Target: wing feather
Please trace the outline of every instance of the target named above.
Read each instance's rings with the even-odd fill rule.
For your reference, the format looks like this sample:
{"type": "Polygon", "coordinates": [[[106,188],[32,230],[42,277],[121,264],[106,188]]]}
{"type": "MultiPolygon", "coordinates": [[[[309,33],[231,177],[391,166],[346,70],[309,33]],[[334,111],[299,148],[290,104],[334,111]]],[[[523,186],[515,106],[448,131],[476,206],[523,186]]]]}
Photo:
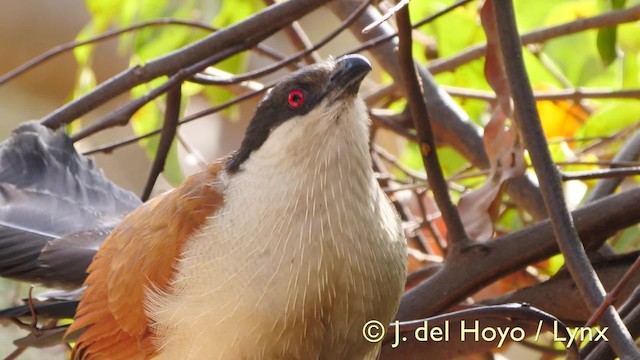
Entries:
{"type": "Polygon", "coordinates": [[[191,236],[222,204],[222,196],[215,188],[222,165],[221,161],[210,165],[203,171],[190,177],[179,187],[155,198],[134,211],[117,226],[99,249],[88,270],[89,274],[85,282],[86,288],[79,305],[75,320],[68,330],[68,334],[84,329],[77,342],[74,352],[74,359],[147,359],[155,354],[149,320],[145,312],[145,305],[147,289],[167,290],[173,276],[175,265],[185,243],[191,236]]]}

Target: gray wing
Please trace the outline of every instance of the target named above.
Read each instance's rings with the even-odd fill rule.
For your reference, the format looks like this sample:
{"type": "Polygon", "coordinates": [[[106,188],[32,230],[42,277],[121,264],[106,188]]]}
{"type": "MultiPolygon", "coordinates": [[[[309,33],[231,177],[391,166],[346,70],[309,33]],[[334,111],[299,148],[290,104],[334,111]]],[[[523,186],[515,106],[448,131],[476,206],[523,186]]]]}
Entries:
{"type": "Polygon", "coordinates": [[[141,201],[132,193],[120,188],[108,180],[89,158],[79,155],[74,148],[71,140],[62,132],[57,133],[35,122],[27,122],[15,129],[11,137],[0,144],[0,276],[26,281],[41,283],[47,286],[73,288],[81,286],[86,276],[86,270],[100,244],[122,217],[140,205],[141,201]]]}

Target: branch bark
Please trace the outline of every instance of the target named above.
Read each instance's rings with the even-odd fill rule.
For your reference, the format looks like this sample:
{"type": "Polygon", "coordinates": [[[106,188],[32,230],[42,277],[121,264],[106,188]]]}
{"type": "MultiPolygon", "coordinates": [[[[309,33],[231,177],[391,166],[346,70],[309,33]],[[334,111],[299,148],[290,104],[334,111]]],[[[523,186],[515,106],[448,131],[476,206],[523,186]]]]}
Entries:
{"type": "Polygon", "coordinates": [[[447,237],[452,248],[460,248],[469,241],[459,214],[448,193],[448,187],[441,168],[438,158],[431,124],[423,92],[423,88],[419,82],[412,53],[412,30],[408,5],[404,5],[397,14],[399,44],[398,55],[398,60],[403,81],[405,85],[407,100],[418,135],[420,150],[430,186],[439,209],[447,227],[447,237]]]}
{"type": "MultiPolygon", "coordinates": [[[[421,67],[418,70],[424,93],[436,140],[442,139],[471,162],[475,167],[487,169],[489,165],[482,139],[481,130],[445,91],[440,88],[428,71],[421,67]]],[[[546,218],[546,214],[539,190],[528,177],[523,176],[518,178],[507,181],[506,191],[518,205],[527,211],[536,219],[540,220],[546,218]]],[[[365,41],[394,33],[390,25],[385,22],[366,34],[362,34],[361,29],[374,22],[382,15],[370,6],[365,13],[358,19],[350,29],[353,34],[361,41],[365,41]]],[[[393,54],[397,45],[397,39],[383,43],[369,50],[381,66],[395,79],[401,79],[400,68],[396,57],[388,54],[393,54]]],[[[334,1],[329,4],[332,11],[342,20],[355,10],[357,3],[350,1],[334,1]]]]}
{"type": "MultiPolygon", "coordinates": [[[[499,6],[494,6],[503,59],[513,97],[516,120],[520,127],[525,144],[529,152],[543,195],[544,202],[549,215],[556,239],[565,258],[566,265],[582,294],[590,311],[594,311],[604,300],[606,293],[590,263],[565,203],[559,173],[552,160],[537,111],[535,102],[522,57],[522,45],[518,34],[512,1],[501,1],[499,6]]],[[[604,312],[599,322],[600,326],[609,328],[611,345],[620,357],[639,358],[640,353],[624,324],[613,307],[609,306],[604,312]]]]}
{"type": "MultiPolygon", "coordinates": [[[[612,160],[616,162],[623,161],[632,161],[637,160],[640,155],[640,131],[637,131],[626,143],[618,153],[612,160]]],[[[621,183],[622,179],[605,179],[598,182],[588,197],[586,201],[588,203],[601,198],[609,194],[613,193],[620,183],[621,183]]]]}
{"type": "Polygon", "coordinates": [[[181,96],[182,98],[181,86],[177,86],[167,92],[166,107],[161,135],[154,160],[146,183],[141,198],[145,203],[149,198],[159,175],[164,169],[165,163],[177,132],[178,123],[181,105],[181,96]]]}
{"type": "MultiPolygon", "coordinates": [[[[572,34],[591,29],[602,28],[640,20],[640,4],[626,9],[613,11],[600,15],[550,27],[537,30],[522,35],[521,40],[522,44],[526,45],[538,43],[543,43],[554,38],[572,34]]],[[[432,74],[437,74],[443,72],[452,71],[461,66],[471,61],[482,57],[486,52],[486,44],[481,44],[469,48],[459,54],[444,59],[436,60],[430,63],[427,68],[432,74]]]]}
{"type": "Polygon", "coordinates": [[[119,74],[113,78],[99,85],[96,89],[82,97],[71,102],[56,110],[42,119],[43,124],[52,128],[57,128],[72,121],[94,109],[95,107],[136,86],[162,76],[176,73],[182,69],[199,62],[232,47],[242,44],[236,52],[250,48],[292,22],[329,1],[330,0],[300,0],[280,3],[269,7],[250,18],[214,33],[201,40],[172,53],[144,64],[133,67],[119,74]]]}
{"type": "MultiPolygon", "coordinates": [[[[549,219],[525,229],[496,239],[481,247],[471,248],[466,253],[452,253],[453,258],[449,259],[438,273],[405,294],[401,302],[397,317],[400,321],[429,317],[455,304],[484,286],[504,276],[558,253],[558,248],[549,219]]],[[[640,221],[640,187],[619,194],[613,195],[594,202],[573,212],[576,227],[585,247],[592,247],[619,231],[640,221]]]]}

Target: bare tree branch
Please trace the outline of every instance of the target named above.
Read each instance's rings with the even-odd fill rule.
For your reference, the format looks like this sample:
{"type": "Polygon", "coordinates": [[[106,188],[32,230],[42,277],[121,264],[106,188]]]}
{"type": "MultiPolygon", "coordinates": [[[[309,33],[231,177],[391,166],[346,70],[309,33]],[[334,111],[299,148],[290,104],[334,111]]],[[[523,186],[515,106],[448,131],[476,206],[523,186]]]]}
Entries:
{"type": "MultiPolygon", "coordinates": [[[[475,166],[485,169],[489,166],[481,135],[481,129],[471,121],[469,117],[452,98],[438,86],[432,76],[423,68],[418,69],[423,87],[436,141],[444,141],[465,157],[475,166]]],[[[546,213],[539,191],[527,176],[523,176],[516,179],[507,180],[506,191],[513,199],[536,219],[545,219],[546,213]]],[[[375,21],[380,15],[376,10],[370,7],[356,23],[351,28],[352,33],[362,41],[396,33],[387,23],[381,24],[366,35],[361,33],[360,29],[375,21]]],[[[393,54],[398,43],[394,40],[371,49],[371,53],[387,72],[395,79],[401,79],[397,57],[388,55],[393,54]]],[[[355,4],[350,1],[335,1],[329,4],[333,12],[342,19],[353,11],[355,4]]]]}
{"type": "MultiPolygon", "coordinates": [[[[233,84],[261,77],[272,73],[312,53],[318,49],[324,46],[357,20],[368,6],[372,0],[368,0],[363,2],[351,13],[345,18],[339,26],[315,44],[310,47],[277,62],[260,69],[222,79],[214,79],[213,77],[209,77],[208,84],[233,84]]],[[[207,78],[207,76],[200,76],[201,79],[207,78]]]]}
{"type": "Polygon", "coordinates": [[[288,24],[324,4],[329,0],[297,0],[299,1],[278,3],[247,19],[222,30],[218,31],[195,43],[162,57],[141,65],[128,69],[106,82],[99,85],[96,89],[84,96],[65,105],[42,119],[43,124],[52,128],[57,128],[76,119],[92,110],[97,106],[140,84],[154,79],[160,76],[175,73],[195,63],[204,61],[204,68],[210,64],[206,60],[213,54],[218,54],[230,48],[234,47],[239,51],[250,48],[288,24]]]}
{"type": "MultiPolygon", "coordinates": [[[[613,159],[613,161],[619,162],[620,161],[632,161],[637,160],[640,155],[640,131],[637,131],[626,143],[613,159]]],[[[612,193],[620,183],[622,179],[607,179],[598,182],[592,191],[588,196],[586,202],[590,202],[612,193]]]]}
{"type": "MultiPolygon", "coordinates": [[[[597,99],[627,98],[634,99],[640,98],[640,89],[606,90],[584,89],[576,88],[574,89],[567,89],[548,91],[534,91],[534,96],[537,101],[546,100],[568,100],[597,99]]],[[[494,93],[488,91],[448,86],[441,86],[450,96],[491,101],[495,101],[496,97],[494,93]]]]}
{"type": "MultiPolygon", "coordinates": [[[[421,284],[406,293],[403,297],[397,317],[400,321],[427,317],[431,316],[457,303],[489,283],[531,264],[557,254],[558,248],[549,219],[527,228],[495,239],[481,247],[471,248],[463,253],[453,253],[440,271],[421,284]]],[[[609,196],[577,210],[572,213],[578,231],[585,247],[598,246],[600,242],[620,230],[637,223],[640,219],[640,187],[623,193],[609,196]]]]}
{"type": "Polygon", "coordinates": [[[637,175],[640,175],[640,167],[627,167],[623,168],[604,169],[581,171],[561,172],[561,177],[563,181],[570,180],[582,180],[595,179],[614,178],[618,178],[637,175]]]}
{"type": "MultiPolygon", "coordinates": [[[[124,28],[111,30],[94,37],[80,41],[75,41],[60,45],[24,63],[0,77],[0,85],[1,85],[56,56],[82,46],[89,44],[98,43],[121,35],[126,33],[135,31],[146,27],[174,25],[186,26],[212,32],[219,30],[210,26],[194,21],[165,18],[138,23],[124,28]]],[[[281,60],[284,56],[272,49],[262,44],[257,44],[255,48],[257,52],[276,60],[281,60]]]]}
{"type": "Polygon", "coordinates": [[[167,92],[166,107],[161,135],[157,150],[141,199],[143,202],[148,200],[159,175],[164,169],[165,163],[177,131],[179,117],[181,104],[181,98],[182,94],[180,86],[177,86],[167,92]]]}
{"type": "Polygon", "coordinates": [[[469,240],[457,210],[450,198],[447,185],[438,158],[434,139],[424,94],[418,79],[412,52],[412,31],[408,6],[404,5],[396,13],[399,30],[399,47],[398,52],[400,68],[403,81],[405,85],[407,100],[418,135],[420,150],[430,186],[435,200],[447,226],[447,237],[453,249],[458,249],[466,244],[469,240]]]}
{"type": "MultiPolygon", "coordinates": [[[[514,103],[516,121],[519,125],[537,175],[546,208],[549,214],[556,239],[565,258],[566,265],[585,299],[587,305],[592,312],[603,302],[606,294],[604,289],[591,265],[574,226],[573,220],[566,206],[559,173],[552,160],[537,111],[533,95],[522,57],[522,46],[518,34],[512,1],[501,1],[499,5],[493,7],[496,17],[502,53],[514,103]]],[[[600,320],[601,326],[610,328],[611,334],[610,341],[617,354],[622,357],[640,357],[640,352],[613,306],[609,306],[604,312],[600,320]]]]}
{"type": "MultiPolygon", "coordinates": [[[[309,50],[313,45],[313,44],[300,25],[296,20],[292,24],[284,29],[289,38],[292,44],[298,51],[309,50]]],[[[322,59],[316,51],[313,51],[306,56],[305,57],[305,61],[309,64],[321,61],[322,59]]],[[[265,2],[268,6],[275,4],[275,0],[265,0],[265,2]]]]}
{"type": "MultiPolygon", "coordinates": [[[[591,29],[602,28],[635,21],[640,20],[640,5],[636,5],[625,9],[613,11],[589,18],[584,18],[571,22],[537,30],[521,35],[521,41],[523,45],[538,43],[543,43],[551,39],[576,33],[591,29]]],[[[469,47],[469,48],[457,55],[452,56],[448,58],[432,61],[427,68],[432,74],[437,74],[442,72],[451,71],[466,63],[484,56],[486,49],[486,44],[469,47]]]]}

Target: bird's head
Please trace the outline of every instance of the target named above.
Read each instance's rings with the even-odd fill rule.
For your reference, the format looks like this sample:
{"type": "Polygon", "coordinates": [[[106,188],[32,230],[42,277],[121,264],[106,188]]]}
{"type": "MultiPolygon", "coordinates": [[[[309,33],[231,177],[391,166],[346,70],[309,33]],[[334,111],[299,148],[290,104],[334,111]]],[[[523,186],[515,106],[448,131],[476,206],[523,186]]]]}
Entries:
{"type": "Polygon", "coordinates": [[[237,172],[251,157],[263,155],[272,158],[274,153],[289,153],[290,158],[305,158],[308,151],[319,151],[319,147],[329,147],[340,137],[344,138],[342,142],[356,140],[357,145],[366,146],[368,138],[368,118],[364,104],[358,96],[358,91],[362,80],[371,69],[371,65],[365,57],[358,55],[349,55],[336,59],[331,59],[321,63],[309,66],[291,74],[278,83],[261,101],[247,129],[240,148],[227,161],[226,168],[230,173],[237,172]]]}

